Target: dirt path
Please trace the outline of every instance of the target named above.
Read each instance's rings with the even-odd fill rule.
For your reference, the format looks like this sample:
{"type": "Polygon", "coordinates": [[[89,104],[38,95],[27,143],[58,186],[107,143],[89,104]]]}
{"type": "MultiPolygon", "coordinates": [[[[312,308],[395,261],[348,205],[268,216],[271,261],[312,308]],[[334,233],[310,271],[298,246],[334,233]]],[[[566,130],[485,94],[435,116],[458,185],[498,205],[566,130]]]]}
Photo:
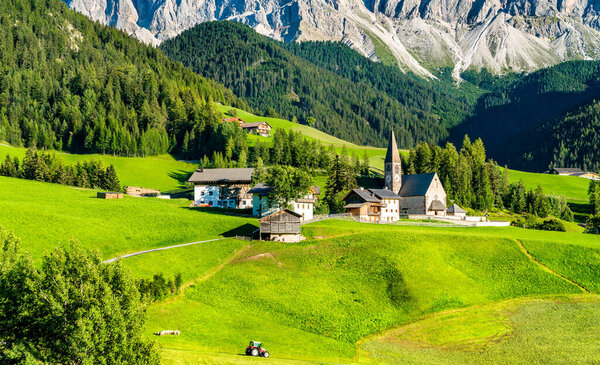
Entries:
{"type": "Polygon", "coordinates": [[[591,293],[586,288],[572,280],[553,270],[536,259],[524,246],[521,241],[515,239],[514,241],[516,242],[523,254],[527,256],[530,260],[543,270],[562,279],[563,280],[577,287],[585,293],[591,293]]]}
{"type": "Polygon", "coordinates": [[[139,255],[165,250],[177,248],[209,242],[217,241],[226,239],[228,238],[219,238],[215,239],[194,242],[176,245],[147,250],[124,255],[116,257],[103,261],[103,263],[110,263],[122,259],[139,255]]]}

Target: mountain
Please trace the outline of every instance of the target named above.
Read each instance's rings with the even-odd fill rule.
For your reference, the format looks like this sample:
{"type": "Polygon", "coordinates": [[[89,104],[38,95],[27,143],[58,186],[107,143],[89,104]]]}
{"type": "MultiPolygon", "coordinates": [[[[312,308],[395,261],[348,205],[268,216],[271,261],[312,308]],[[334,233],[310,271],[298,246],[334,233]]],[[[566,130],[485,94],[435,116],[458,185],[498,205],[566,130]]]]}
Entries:
{"type": "Polygon", "coordinates": [[[595,0],[506,0],[343,0],[227,0],[223,1],[159,0],[65,0],[70,7],[105,24],[111,24],[150,43],[157,44],[175,36],[199,23],[214,20],[233,20],[252,26],[260,33],[285,42],[313,40],[342,41],[374,60],[397,61],[403,70],[430,77],[435,69],[453,67],[455,79],[466,69],[486,67],[496,73],[507,71],[527,71],[553,65],[566,60],[600,58],[600,37],[599,2],[595,0]]]}
{"type": "MultiPolygon", "coordinates": [[[[599,169],[600,153],[596,147],[599,142],[597,133],[600,116],[597,99],[600,94],[600,61],[572,61],[525,75],[515,76],[510,80],[504,80],[495,85],[495,90],[481,97],[478,101],[473,114],[465,122],[451,130],[450,140],[458,143],[466,133],[473,138],[481,137],[488,149],[489,154],[502,164],[506,164],[512,168],[533,171],[546,171],[550,166],[569,167],[578,167],[595,170],[599,169]]],[[[484,80],[479,83],[473,75],[464,74],[466,78],[477,84],[487,87],[493,83],[484,80]]]]}
{"type": "Polygon", "coordinates": [[[161,49],[172,59],[180,62],[202,75],[215,80],[231,88],[235,94],[266,115],[278,114],[290,120],[296,118],[300,123],[311,124],[325,132],[354,143],[384,146],[391,130],[395,130],[401,147],[407,148],[421,141],[437,143],[448,136],[448,128],[458,124],[470,113],[470,106],[465,100],[456,100],[454,96],[440,90],[431,82],[412,75],[406,75],[394,66],[387,66],[370,61],[341,43],[321,42],[309,42],[298,45],[287,45],[257,33],[251,28],[240,23],[225,21],[203,23],[162,44],[161,49]]]}
{"type": "Polygon", "coordinates": [[[70,9],[60,0],[3,0],[0,5],[0,140],[18,146],[65,150],[87,153],[96,152],[130,156],[142,156],[193,149],[196,156],[225,148],[225,143],[239,128],[230,131],[223,127],[219,115],[209,100],[246,108],[247,104],[235,97],[231,91],[213,81],[201,77],[179,64],[169,60],[160,50],[144,44],[122,32],[92,21],[70,9]],[[188,136],[184,147],[182,140],[188,136]]]}

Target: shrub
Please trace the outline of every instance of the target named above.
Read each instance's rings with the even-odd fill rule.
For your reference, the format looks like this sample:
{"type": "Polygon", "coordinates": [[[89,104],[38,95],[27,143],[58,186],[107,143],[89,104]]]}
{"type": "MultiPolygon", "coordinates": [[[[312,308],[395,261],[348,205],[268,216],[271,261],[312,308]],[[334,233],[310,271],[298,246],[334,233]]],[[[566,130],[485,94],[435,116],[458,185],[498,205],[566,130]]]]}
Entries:
{"type": "Polygon", "coordinates": [[[540,223],[537,224],[532,227],[533,229],[551,231],[556,231],[565,232],[566,230],[563,224],[559,221],[555,219],[548,219],[540,223]]]}
{"type": "Polygon", "coordinates": [[[586,233],[596,234],[600,234],[600,215],[590,215],[587,221],[586,228],[586,233]]]}

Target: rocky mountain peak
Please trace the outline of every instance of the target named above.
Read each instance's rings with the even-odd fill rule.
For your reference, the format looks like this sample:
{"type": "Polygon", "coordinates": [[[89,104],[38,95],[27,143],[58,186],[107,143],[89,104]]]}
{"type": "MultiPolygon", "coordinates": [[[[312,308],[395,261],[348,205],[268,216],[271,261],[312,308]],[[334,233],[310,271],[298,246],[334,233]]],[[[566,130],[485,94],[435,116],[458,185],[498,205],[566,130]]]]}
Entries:
{"type": "Polygon", "coordinates": [[[432,71],[444,67],[452,67],[456,77],[467,68],[486,68],[493,72],[526,71],[548,66],[570,59],[600,59],[600,24],[598,18],[599,0],[291,0],[70,0],[65,0],[70,7],[100,22],[113,25],[146,42],[156,45],[199,23],[214,20],[233,20],[248,24],[260,33],[286,42],[308,40],[338,40],[346,43],[369,57],[376,59],[391,55],[396,58],[401,69],[432,77],[432,71]]]}

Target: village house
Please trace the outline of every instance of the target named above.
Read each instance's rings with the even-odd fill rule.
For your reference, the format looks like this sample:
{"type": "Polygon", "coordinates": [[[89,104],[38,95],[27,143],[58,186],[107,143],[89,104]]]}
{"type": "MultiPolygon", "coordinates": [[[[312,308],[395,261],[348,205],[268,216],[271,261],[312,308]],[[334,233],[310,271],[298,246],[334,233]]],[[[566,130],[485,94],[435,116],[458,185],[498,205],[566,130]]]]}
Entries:
{"type": "Polygon", "coordinates": [[[565,176],[573,176],[585,178],[593,180],[600,180],[600,175],[596,173],[592,172],[585,172],[578,168],[554,168],[549,171],[550,174],[565,176]]]}
{"type": "MultiPolygon", "coordinates": [[[[253,195],[252,201],[253,215],[257,217],[264,217],[280,211],[280,210],[277,204],[272,204],[269,202],[268,195],[272,188],[263,183],[259,183],[248,192],[248,193],[253,195]]],[[[301,221],[309,221],[313,219],[314,213],[314,205],[318,198],[319,190],[317,187],[311,187],[309,192],[305,195],[291,202],[290,201],[291,210],[300,215],[301,217],[301,221]]]]}
{"type": "Polygon", "coordinates": [[[354,189],[344,198],[346,212],[358,218],[362,221],[373,222],[392,222],[398,220],[401,215],[410,216],[446,216],[446,194],[438,175],[434,173],[409,175],[402,175],[401,162],[394,134],[392,131],[385,159],[385,184],[384,189],[354,189]]]}
{"type": "Polygon", "coordinates": [[[362,222],[379,222],[381,218],[381,201],[371,191],[361,188],[351,190],[343,199],[346,204],[345,207],[345,211],[362,222]]]}
{"type": "Polygon", "coordinates": [[[296,212],[286,209],[285,209],[260,219],[260,239],[263,240],[283,242],[298,242],[302,240],[300,224],[302,216],[296,212]]]}
{"type": "Polygon", "coordinates": [[[249,193],[252,176],[254,168],[224,168],[210,169],[200,168],[194,172],[187,182],[194,183],[194,204],[200,206],[208,206],[222,208],[227,208],[248,209],[252,207],[252,194],[249,193]]]}
{"type": "Polygon", "coordinates": [[[268,137],[270,136],[270,132],[272,128],[267,122],[257,122],[253,123],[244,123],[240,124],[241,128],[251,134],[260,135],[258,136],[268,137]]]}

